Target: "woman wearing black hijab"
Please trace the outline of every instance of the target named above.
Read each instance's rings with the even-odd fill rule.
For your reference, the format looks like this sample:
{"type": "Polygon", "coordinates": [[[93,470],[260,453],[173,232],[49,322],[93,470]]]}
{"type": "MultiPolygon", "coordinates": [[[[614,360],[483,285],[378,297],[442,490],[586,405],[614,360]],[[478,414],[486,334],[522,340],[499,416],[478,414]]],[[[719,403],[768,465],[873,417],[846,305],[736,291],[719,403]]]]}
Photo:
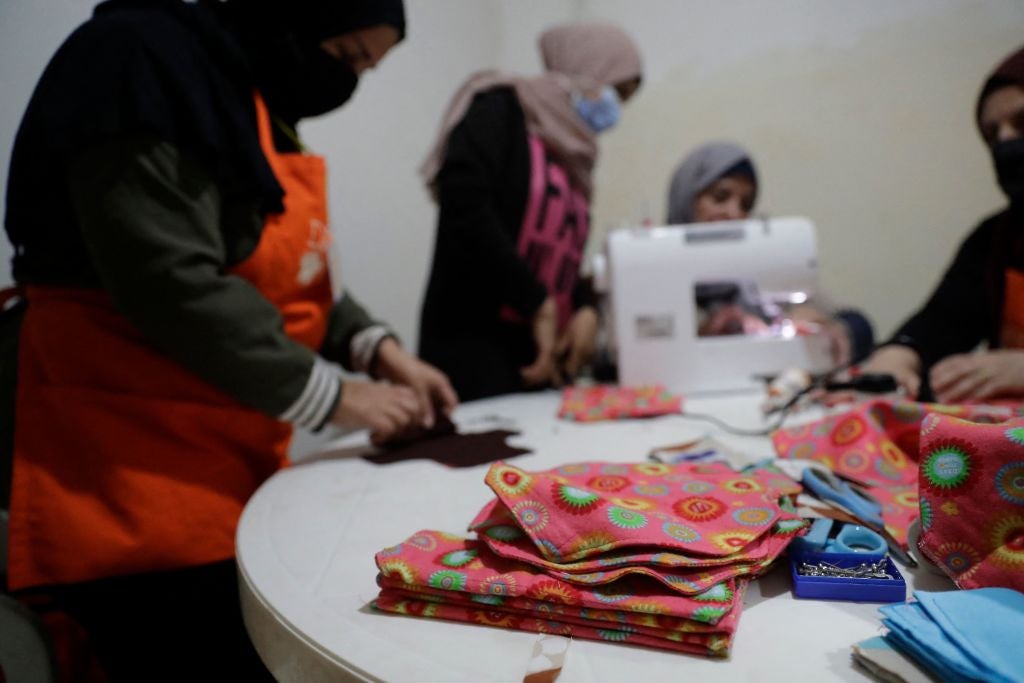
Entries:
{"type": "Polygon", "coordinates": [[[60,47],[38,84],[18,133],[12,156],[5,227],[15,248],[14,273],[22,303],[4,312],[5,344],[17,370],[16,409],[3,433],[11,451],[9,589],[40,593],[82,624],[101,663],[112,680],[248,680],[265,675],[241,627],[234,560],[234,529],[245,501],[262,481],[284,464],[292,425],[316,429],[327,422],[369,428],[379,442],[431,423],[436,406],[448,411],[457,401],[444,375],[401,350],[391,334],[348,296],[334,302],[327,266],[328,224],[323,159],[303,152],[294,128],[297,121],[340,107],[352,95],[361,72],[375,65],[404,34],[402,1],[237,0],[192,4],[171,0],[111,0],[60,47]],[[342,382],[335,362],[391,382],[342,382]]]}
{"type": "Polygon", "coordinates": [[[1009,206],[980,224],[961,246],[948,270],[924,307],[904,324],[888,344],[874,353],[864,366],[865,371],[891,373],[911,395],[933,396],[942,403],[976,402],[999,397],[1024,397],[1024,48],[1003,61],[985,82],[976,106],[976,119],[983,138],[992,155],[998,184],[1009,199],[1009,206]],[[986,341],[988,349],[973,354],[971,350],[986,341]]]}

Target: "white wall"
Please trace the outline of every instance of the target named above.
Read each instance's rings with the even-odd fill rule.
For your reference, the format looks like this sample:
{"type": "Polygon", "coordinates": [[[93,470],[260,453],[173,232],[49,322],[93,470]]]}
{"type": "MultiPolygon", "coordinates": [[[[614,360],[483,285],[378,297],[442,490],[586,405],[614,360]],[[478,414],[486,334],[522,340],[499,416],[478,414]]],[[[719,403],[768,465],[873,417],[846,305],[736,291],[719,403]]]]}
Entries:
{"type": "Polygon", "coordinates": [[[696,0],[581,0],[581,16],[618,21],[642,41],[648,80],[620,126],[605,138],[598,175],[594,225],[601,229],[640,217],[651,205],[656,221],[664,217],[667,182],[673,168],[688,150],[707,139],[732,138],[752,150],[761,171],[761,212],[808,215],[819,227],[822,284],[838,301],[860,306],[874,318],[880,334],[886,334],[925,299],[962,238],[981,217],[1004,204],[973,121],[975,99],[984,77],[1000,58],[1023,43],[1024,5],[1017,0],[919,0],[844,2],[797,0],[705,2],[696,0]]]}
{"type": "MultiPolygon", "coordinates": [[[[435,133],[444,104],[466,73],[494,65],[526,72],[537,70],[536,34],[549,23],[578,17],[617,20],[640,42],[647,64],[646,83],[620,126],[603,139],[594,222],[599,231],[650,213],[662,217],[667,178],[685,151],[710,138],[730,137],[751,147],[762,174],[761,211],[809,215],[819,226],[824,284],[838,299],[867,309],[884,334],[924,298],[965,232],[985,213],[1000,206],[990,166],[972,124],[974,98],[983,76],[1000,56],[1020,45],[1024,6],[1017,0],[868,0],[859,3],[782,0],[408,0],[410,38],[364,80],[353,103],[337,113],[303,126],[306,140],[330,159],[333,220],[345,284],[412,344],[432,246],[435,213],[415,172],[435,133]]],[[[6,165],[14,132],[36,78],[59,41],[91,10],[88,0],[1,0],[0,11],[0,182],[6,187],[6,165]]],[[[9,247],[1,242],[0,286],[9,281],[9,247]]]]}

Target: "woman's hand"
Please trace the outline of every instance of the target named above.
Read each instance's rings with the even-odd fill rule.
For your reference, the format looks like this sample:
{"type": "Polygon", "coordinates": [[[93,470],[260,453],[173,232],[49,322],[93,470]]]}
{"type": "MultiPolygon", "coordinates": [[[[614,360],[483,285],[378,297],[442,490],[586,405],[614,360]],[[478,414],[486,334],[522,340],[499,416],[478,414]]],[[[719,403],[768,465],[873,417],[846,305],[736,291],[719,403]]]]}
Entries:
{"type": "Polygon", "coordinates": [[[420,408],[415,393],[408,387],[392,385],[382,382],[347,381],[342,384],[341,397],[331,417],[331,422],[345,428],[369,428],[371,435],[371,441],[377,445],[406,438],[420,429],[420,408]]]}
{"type": "Polygon", "coordinates": [[[562,366],[567,381],[571,381],[579,372],[585,364],[591,360],[596,350],[596,341],[598,326],[598,313],[592,306],[584,306],[574,313],[566,329],[563,333],[556,346],[555,355],[557,359],[566,358],[562,366]]]}
{"type": "Polygon", "coordinates": [[[860,367],[860,371],[865,374],[869,373],[890,374],[910,398],[916,398],[920,389],[921,360],[916,351],[906,346],[896,345],[883,347],[872,354],[860,367]]]}
{"type": "Polygon", "coordinates": [[[942,403],[956,403],[978,401],[1003,396],[1024,395],[1024,350],[994,350],[972,354],[961,354],[948,357],[934,366],[930,373],[930,382],[937,399],[942,403]]]}
{"type": "Polygon", "coordinates": [[[392,338],[387,338],[379,344],[374,364],[375,375],[398,385],[403,385],[412,390],[418,405],[418,415],[420,424],[427,429],[433,428],[436,420],[438,408],[445,416],[449,416],[458,404],[458,398],[446,375],[433,366],[424,362],[406,351],[392,338]]]}
{"type": "Polygon", "coordinates": [[[540,386],[550,382],[556,385],[562,384],[557,365],[555,355],[557,332],[557,306],[555,300],[549,296],[542,303],[535,314],[532,323],[533,335],[537,351],[537,356],[531,365],[521,368],[520,374],[527,386],[540,386]]]}

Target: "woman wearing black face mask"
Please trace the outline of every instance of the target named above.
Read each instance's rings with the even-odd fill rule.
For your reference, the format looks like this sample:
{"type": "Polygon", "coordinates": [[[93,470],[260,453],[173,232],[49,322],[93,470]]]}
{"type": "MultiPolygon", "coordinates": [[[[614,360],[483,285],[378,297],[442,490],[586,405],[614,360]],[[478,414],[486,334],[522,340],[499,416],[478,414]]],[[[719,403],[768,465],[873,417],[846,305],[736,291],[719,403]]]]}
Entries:
{"type": "Polygon", "coordinates": [[[999,185],[1010,200],[1008,208],[983,222],[964,242],[940,284],[926,305],[903,325],[887,346],[877,351],[863,367],[865,371],[891,373],[911,395],[932,395],[940,402],[955,403],[1009,396],[1024,397],[1024,48],[1008,57],[984,83],[975,114],[982,136],[991,151],[999,185]],[[970,353],[981,341],[989,344],[986,352],[970,353]]]}
{"type": "Polygon", "coordinates": [[[4,312],[5,350],[18,349],[2,368],[17,370],[16,414],[4,416],[3,449],[11,454],[9,588],[42,597],[79,621],[110,680],[258,680],[267,675],[249,644],[240,620],[234,558],[234,529],[245,501],[263,480],[284,464],[292,425],[316,429],[327,422],[369,427],[378,441],[401,435],[432,420],[435,403],[450,409],[456,400],[444,376],[409,355],[348,296],[335,303],[327,268],[328,223],[323,159],[300,152],[293,124],[340,106],[352,95],[359,73],[375,65],[405,32],[401,1],[240,0],[206,5],[167,0],[115,0],[104,5],[60,47],[41,78],[20,127],[11,163],[6,230],[15,247],[14,270],[22,303],[4,312]],[[335,362],[393,381],[342,383],[335,362]]]}

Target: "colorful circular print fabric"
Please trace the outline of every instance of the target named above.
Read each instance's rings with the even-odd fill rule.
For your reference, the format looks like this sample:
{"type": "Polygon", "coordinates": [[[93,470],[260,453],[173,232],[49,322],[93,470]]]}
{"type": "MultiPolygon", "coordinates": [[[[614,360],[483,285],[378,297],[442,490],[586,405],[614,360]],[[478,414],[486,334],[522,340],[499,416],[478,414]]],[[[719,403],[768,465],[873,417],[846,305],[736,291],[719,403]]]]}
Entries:
{"type": "Polygon", "coordinates": [[[539,582],[528,590],[527,595],[531,598],[548,602],[553,602],[568,605],[577,605],[580,601],[580,595],[578,591],[566,583],[553,580],[539,582]]]}
{"type": "Polygon", "coordinates": [[[518,629],[520,621],[509,613],[498,611],[471,610],[470,613],[473,620],[481,625],[492,626],[510,629],[518,629]]]}
{"type": "Polygon", "coordinates": [[[690,494],[699,495],[706,493],[715,489],[715,485],[711,482],[697,480],[693,480],[683,484],[681,487],[682,491],[690,494]]]}
{"type": "Polygon", "coordinates": [[[535,501],[521,501],[513,506],[512,512],[524,530],[534,533],[541,531],[546,527],[549,521],[549,513],[545,506],[539,502],[535,501]]]}
{"type": "Polygon", "coordinates": [[[604,492],[617,492],[629,486],[630,480],[625,477],[616,475],[602,475],[591,478],[587,482],[587,487],[604,492]]]}
{"type": "Polygon", "coordinates": [[[701,536],[697,531],[687,526],[681,524],[670,522],[666,522],[662,527],[663,533],[674,540],[686,543],[691,543],[700,540],[701,536]]]}
{"type": "Polygon", "coordinates": [[[732,513],[733,519],[741,525],[754,527],[763,526],[771,522],[776,513],[773,509],[766,507],[747,507],[736,510],[732,513]]]}
{"type": "Polygon", "coordinates": [[[656,506],[652,502],[640,499],[632,498],[611,498],[610,502],[621,507],[633,510],[643,511],[652,509],[656,506]]]}
{"type": "Polygon", "coordinates": [[[855,474],[861,473],[868,469],[870,462],[869,458],[863,453],[857,450],[850,450],[840,456],[839,461],[840,467],[844,473],[855,474]]]}
{"type": "Polygon", "coordinates": [[[553,487],[553,494],[556,505],[564,511],[574,515],[583,515],[591,512],[600,506],[603,502],[599,496],[591,492],[573,486],[555,483],[553,487]]]}
{"type": "Polygon", "coordinates": [[[921,464],[921,485],[934,491],[949,492],[966,486],[976,465],[972,446],[963,441],[954,439],[948,439],[933,445],[921,464]]]}
{"type": "Polygon", "coordinates": [[[706,522],[716,519],[724,514],[727,506],[719,500],[711,497],[698,497],[688,497],[676,502],[673,506],[673,511],[682,518],[695,522],[706,522]]]}
{"type": "Polygon", "coordinates": [[[1003,465],[997,473],[995,478],[996,488],[1000,496],[1006,501],[1016,505],[1024,505],[1024,460],[1003,465]]]}
{"type": "Polygon", "coordinates": [[[642,513],[614,506],[609,506],[607,510],[607,515],[610,522],[619,528],[628,529],[639,529],[647,526],[649,520],[642,513]]]}
{"type": "Polygon", "coordinates": [[[882,441],[880,445],[881,455],[897,470],[905,469],[908,465],[908,461],[906,456],[902,450],[892,441],[887,439],[882,441]]]}
{"type": "Polygon", "coordinates": [[[741,494],[759,492],[763,490],[760,484],[755,480],[751,478],[741,478],[727,481],[723,483],[723,488],[733,493],[737,493],[741,494]]]}
{"type": "Polygon", "coordinates": [[[1024,427],[1014,427],[1008,429],[1004,432],[1007,439],[1018,445],[1024,445],[1024,427]]]}
{"type": "Polygon", "coordinates": [[[516,468],[505,465],[500,465],[493,468],[489,473],[489,483],[498,488],[509,496],[518,496],[522,495],[528,491],[532,485],[533,480],[531,476],[516,468]]]}
{"type": "Polygon", "coordinates": [[[994,548],[990,555],[993,562],[1004,569],[1019,570],[1024,569],[1024,515],[1013,514],[1004,516],[996,521],[990,534],[990,541],[994,548]]]}
{"type": "Polygon", "coordinates": [[[428,584],[433,588],[445,590],[460,591],[464,589],[466,585],[466,575],[460,572],[452,570],[439,570],[432,573],[428,580],[428,584]]]}
{"type": "Polygon", "coordinates": [[[595,531],[579,535],[569,546],[566,556],[571,559],[575,559],[590,556],[595,554],[612,548],[617,538],[605,531],[595,531]]]}
{"type": "Polygon", "coordinates": [[[958,575],[967,571],[977,564],[980,559],[979,554],[976,549],[964,542],[952,542],[941,545],[937,550],[940,561],[947,570],[954,575],[958,575]]]}
{"type": "Polygon", "coordinates": [[[921,497],[920,500],[920,513],[921,527],[922,531],[928,531],[931,527],[934,520],[934,514],[931,502],[925,498],[921,497]]]}
{"type": "Polygon", "coordinates": [[[391,579],[399,579],[404,583],[410,585],[415,585],[418,581],[418,576],[414,567],[405,561],[396,559],[386,561],[380,564],[381,575],[391,579]]]}
{"type": "Polygon", "coordinates": [[[866,431],[864,420],[860,416],[854,415],[842,420],[837,426],[832,434],[832,441],[835,446],[845,446],[853,443],[859,439],[866,431]]]}
{"type": "Polygon", "coordinates": [[[756,538],[756,534],[740,531],[730,531],[716,534],[711,537],[711,541],[721,549],[729,551],[738,551],[747,545],[756,538]]]}
{"type": "Polygon", "coordinates": [[[435,538],[428,534],[418,534],[409,539],[408,543],[414,547],[420,550],[429,552],[434,550],[437,546],[437,542],[435,538]]]}
{"type": "Polygon", "coordinates": [[[941,420],[941,416],[933,413],[926,416],[922,422],[921,427],[920,436],[923,437],[929,435],[939,424],[941,420]]]}
{"type": "Polygon", "coordinates": [[[656,497],[661,497],[669,494],[671,490],[667,484],[641,484],[633,487],[633,493],[641,496],[656,497]]]}
{"type": "Polygon", "coordinates": [[[815,452],[815,442],[804,441],[795,444],[789,448],[787,457],[791,459],[811,459],[815,452]]]}
{"type": "Polygon", "coordinates": [[[441,556],[440,563],[447,567],[458,568],[465,566],[474,560],[479,554],[477,550],[466,549],[468,550],[459,550],[448,552],[441,556]]]}
{"type": "Polygon", "coordinates": [[[482,590],[491,595],[505,597],[516,595],[516,582],[514,576],[502,574],[489,577],[480,582],[480,586],[482,590]]]}

